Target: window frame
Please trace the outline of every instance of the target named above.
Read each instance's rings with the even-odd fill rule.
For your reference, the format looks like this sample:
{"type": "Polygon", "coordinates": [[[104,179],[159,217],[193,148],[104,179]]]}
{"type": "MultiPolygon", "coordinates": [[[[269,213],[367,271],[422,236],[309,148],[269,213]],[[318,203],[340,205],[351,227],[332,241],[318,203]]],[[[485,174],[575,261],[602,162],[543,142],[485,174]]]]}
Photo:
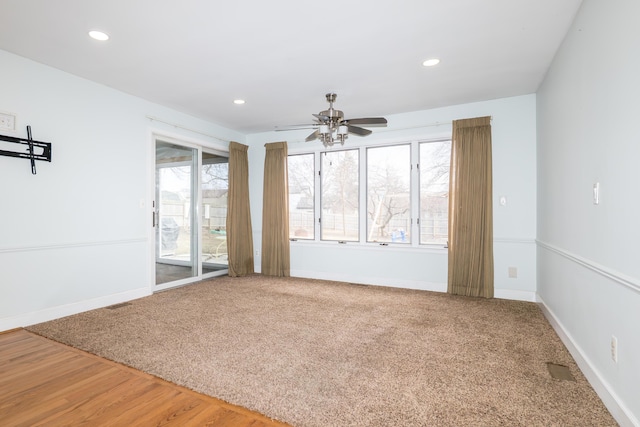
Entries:
{"type": "MultiPolygon", "coordinates": [[[[317,216],[319,229],[319,240],[323,242],[356,243],[361,242],[362,234],[361,220],[362,216],[361,212],[362,206],[361,194],[362,182],[362,157],[360,147],[349,147],[345,148],[341,147],[340,148],[331,150],[322,150],[319,157],[320,168],[319,169],[319,185],[320,197],[318,209],[317,211],[319,216],[317,216]],[[327,173],[322,169],[323,161],[323,154],[328,153],[333,153],[348,152],[346,151],[356,152],[355,156],[358,163],[357,181],[358,185],[358,209],[357,207],[358,216],[357,239],[333,239],[325,238],[322,232],[323,228],[322,197],[324,189],[323,188],[323,173],[327,173]]],[[[328,217],[324,217],[325,225],[328,217]]]]}
{"type": "MultiPolygon", "coordinates": [[[[292,237],[291,222],[291,217],[289,223],[290,223],[289,236],[290,240],[296,240],[315,241],[317,236],[318,231],[316,226],[317,212],[316,208],[317,206],[318,200],[317,196],[318,188],[316,181],[316,177],[317,167],[316,163],[318,156],[317,152],[301,152],[288,154],[287,159],[288,166],[290,157],[305,156],[311,156],[312,158],[313,170],[311,174],[311,182],[313,186],[313,207],[312,212],[313,218],[311,219],[312,225],[312,237],[296,236],[295,231],[292,237]]],[[[291,179],[290,169],[287,170],[288,181],[287,185],[289,186],[291,179]]],[[[291,214],[291,203],[289,206],[289,214],[291,214]]],[[[289,191],[289,202],[291,199],[291,194],[289,191]]]]}
{"type": "MultiPolygon", "coordinates": [[[[367,205],[365,207],[366,233],[364,243],[398,243],[404,245],[410,245],[413,234],[413,220],[415,217],[413,213],[414,197],[412,191],[415,179],[413,172],[413,161],[412,144],[409,142],[402,142],[393,144],[370,146],[364,147],[366,163],[365,167],[366,171],[366,186],[365,193],[367,205]],[[409,197],[408,206],[409,226],[405,233],[409,235],[409,240],[397,242],[393,238],[390,240],[370,240],[369,236],[373,236],[373,231],[368,227],[374,225],[369,223],[369,201],[372,177],[370,175],[371,168],[370,157],[372,150],[378,150],[388,148],[394,148],[401,147],[408,148],[408,163],[404,165],[408,167],[408,192],[409,197]]],[[[406,169],[402,171],[406,174],[406,169]]]]}
{"type": "Polygon", "coordinates": [[[447,244],[437,243],[421,243],[419,217],[420,219],[420,172],[419,167],[421,143],[451,141],[451,135],[441,135],[436,137],[414,138],[409,138],[379,141],[367,144],[357,144],[326,148],[321,145],[309,148],[289,149],[289,156],[304,154],[315,154],[314,158],[315,162],[314,169],[315,180],[314,199],[314,239],[299,239],[290,236],[290,241],[297,244],[328,245],[340,244],[349,245],[359,245],[365,247],[387,247],[411,250],[417,249],[442,251],[447,249],[447,244]],[[411,242],[367,242],[367,236],[367,162],[367,149],[381,147],[399,145],[410,145],[410,180],[411,242]],[[325,240],[321,239],[321,223],[322,219],[321,206],[322,178],[321,173],[321,157],[325,152],[344,151],[350,149],[359,150],[359,241],[325,240]]]}
{"type": "MultiPolygon", "coordinates": [[[[423,141],[419,141],[417,145],[418,150],[417,155],[418,162],[420,162],[422,152],[421,151],[421,147],[426,144],[448,142],[449,144],[449,157],[447,162],[446,162],[448,170],[448,176],[446,189],[447,195],[447,219],[445,227],[446,231],[446,235],[443,242],[438,242],[432,241],[430,242],[422,243],[423,231],[423,225],[420,221],[422,220],[422,207],[423,203],[421,191],[422,182],[421,177],[422,171],[424,167],[422,169],[418,168],[417,175],[418,184],[417,193],[417,200],[419,205],[417,208],[418,228],[417,232],[419,233],[417,236],[420,245],[430,245],[434,246],[443,245],[446,247],[448,244],[448,207],[449,193],[448,191],[450,176],[451,142],[451,138],[444,139],[423,141]]],[[[435,227],[435,221],[434,223],[434,229],[435,227]]]]}

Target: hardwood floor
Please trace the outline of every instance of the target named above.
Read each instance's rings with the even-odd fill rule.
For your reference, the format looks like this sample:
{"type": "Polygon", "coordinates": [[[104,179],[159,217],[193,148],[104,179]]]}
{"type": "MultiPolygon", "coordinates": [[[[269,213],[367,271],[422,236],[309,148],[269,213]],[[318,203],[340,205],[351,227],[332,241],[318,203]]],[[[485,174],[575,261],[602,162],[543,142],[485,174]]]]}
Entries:
{"type": "Polygon", "coordinates": [[[0,426],[17,426],[198,426],[283,427],[287,425],[267,418],[259,414],[189,390],[153,376],[47,339],[23,330],[0,333],[0,426]]]}

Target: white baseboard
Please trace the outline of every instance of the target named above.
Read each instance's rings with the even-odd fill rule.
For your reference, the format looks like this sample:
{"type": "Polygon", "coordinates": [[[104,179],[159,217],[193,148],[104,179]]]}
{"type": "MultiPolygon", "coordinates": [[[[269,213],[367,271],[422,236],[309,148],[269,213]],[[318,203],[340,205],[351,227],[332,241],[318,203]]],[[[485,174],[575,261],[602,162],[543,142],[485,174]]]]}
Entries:
{"type": "Polygon", "coordinates": [[[116,304],[151,295],[150,289],[146,287],[133,290],[82,301],[75,303],[52,307],[37,311],[0,319],[0,331],[4,331],[28,326],[83,312],[116,304]]]}
{"type": "Polygon", "coordinates": [[[357,275],[350,275],[312,271],[300,270],[293,270],[289,273],[294,277],[309,278],[314,279],[338,281],[352,283],[403,288],[439,292],[447,292],[447,283],[440,283],[417,281],[396,279],[375,277],[368,277],[357,275]]]}
{"type": "Polygon", "coordinates": [[[497,298],[511,300],[530,302],[537,302],[537,295],[535,292],[518,290],[500,289],[494,289],[494,297],[497,298]]]}
{"type": "MultiPolygon", "coordinates": [[[[298,270],[292,270],[290,276],[316,279],[329,280],[371,285],[385,286],[439,292],[447,292],[447,283],[426,282],[420,281],[403,280],[375,277],[352,276],[341,274],[335,274],[322,272],[298,270]]],[[[534,292],[517,290],[499,289],[494,289],[494,298],[531,302],[537,302],[537,294],[534,292]]]]}
{"type": "Polygon", "coordinates": [[[595,391],[614,418],[623,427],[640,427],[640,423],[636,417],[632,414],[620,400],[600,373],[593,365],[590,360],[572,338],[555,315],[542,299],[538,295],[539,306],[547,319],[560,338],[595,391]]]}

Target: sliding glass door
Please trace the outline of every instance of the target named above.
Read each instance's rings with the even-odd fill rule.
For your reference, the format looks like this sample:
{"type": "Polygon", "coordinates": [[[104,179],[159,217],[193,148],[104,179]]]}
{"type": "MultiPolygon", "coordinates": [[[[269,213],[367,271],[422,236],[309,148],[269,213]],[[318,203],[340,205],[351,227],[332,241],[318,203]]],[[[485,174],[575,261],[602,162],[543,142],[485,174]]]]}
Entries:
{"type": "Polygon", "coordinates": [[[228,157],[223,153],[218,153],[195,146],[190,146],[179,142],[160,139],[155,140],[155,177],[156,181],[154,207],[155,245],[155,283],[158,290],[181,285],[228,272],[226,241],[226,216],[228,181],[228,157]]]}
{"type": "Polygon", "coordinates": [[[228,263],[226,233],[227,200],[228,188],[228,156],[224,156],[211,152],[202,152],[201,181],[202,192],[201,215],[201,225],[203,274],[211,273],[223,270],[228,272],[228,263]]]}

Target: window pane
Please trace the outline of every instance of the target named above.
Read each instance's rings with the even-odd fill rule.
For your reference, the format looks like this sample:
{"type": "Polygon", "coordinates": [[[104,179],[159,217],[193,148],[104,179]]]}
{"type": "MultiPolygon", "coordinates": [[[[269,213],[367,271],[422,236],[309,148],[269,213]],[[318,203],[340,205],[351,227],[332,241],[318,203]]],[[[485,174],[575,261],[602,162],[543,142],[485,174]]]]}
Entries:
{"type": "Polygon", "coordinates": [[[420,244],[446,244],[448,239],[448,213],[449,191],[449,174],[451,150],[451,141],[446,141],[420,143],[420,244]]]}
{"type": "Polygon", "coordinates": [[[359,241],[359,222],[358,218],[359,202],[358,194],[359,190],[359,173],[358,150],[346,150],[321,153],[321,159],[322,183],[321,202],[322,215],[321,220],[321,239],[326,240],[359,241]]]}
{"type": "Polygon", "coordinates": [[[411,218],[410,179],[411,172],[410,145],[399,145],[395,146],[372,148],[367,148],[367,242],[387,242],[410,243],[411,218]]]}
{"type": "Polygon", "coordinates": [[[201,222],[202,226],[202,238],[203,274],[209,273],[220,270],[228,269],[228,261],[226,231],[226,225],[229,179],[228,157],[202,151],[202,168],[201,172],[202,190],[201,222]]]}
{"type": "Polygon", "coordinates": [[[314,239],[314,175],[314,154],[305,154],[301,155],[294,155],[288,156],[288,175],[289,197],[289,237],[297,239],[314,239]]]}

